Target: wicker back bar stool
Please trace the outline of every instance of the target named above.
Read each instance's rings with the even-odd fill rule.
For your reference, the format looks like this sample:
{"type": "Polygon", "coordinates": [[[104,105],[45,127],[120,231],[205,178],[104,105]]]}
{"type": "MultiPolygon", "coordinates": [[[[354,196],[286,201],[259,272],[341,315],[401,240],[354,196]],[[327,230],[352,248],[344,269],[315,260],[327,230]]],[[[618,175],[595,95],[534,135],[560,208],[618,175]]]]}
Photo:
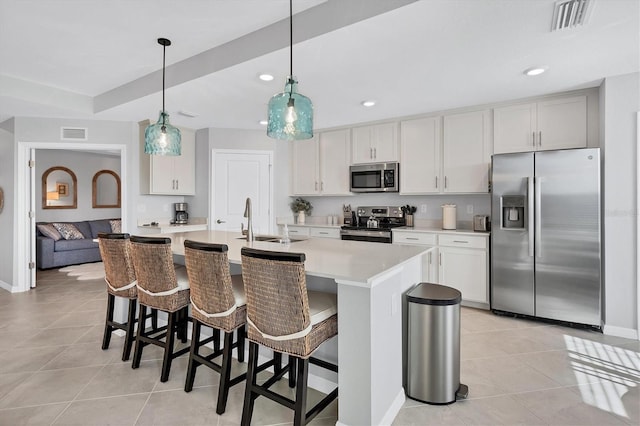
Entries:
{"type": "Polygon", "coordinates": [[[306,256],[302,253],[274,252],[245,247],[241,249],[242,261],[242,271],[247,301],[247,316],[249,347],[249,360],[241,425],[250,425],[255,399],[259,396],[264,396],[282,405],[294,410],[294,425],[304,425],[310,421],[339,395],[337,388],[306,412],[307,386],[309,362],[336,372],[338,366],[311,357],[312,353],[324,342],[337,334],[337,298],[335,294],[307,291],[304,263],[306,256]],[[276,374],[260,386],[257,382],[257,374],[256,370],[259,345],[263,345],[279,353],[287,354],[289,358],[289,374],[290,385],[296,385],[295,401],[269,389],[284,373],[276,374]],[[295,380],[292,376],[293,370],[297,370],[295,380]]]}
{"type": "Polygon", "coordinates": [[[220,374],[216,413],[221,414],[225,412],[230,387],[245,380],[246,372],[231,379],[232,349],[237,348],[238,362],[244,362],[246,311],[246,299],[241,275],[230,275],[228,255],[228,246],[224,244],[210,244],[187,240],[183,243],[185,247],[185,262],[189,279],[193,327],[189,361],[184,391],[188,392],[192,390],[197,368],[201,365],[207,366],[220,374]],[[212,337],[200,341],[202,325],[213,329],[212,337]],[[200,348],[214,341],[214,352],[205,356],[200,353],[200,348]],[[220,331],[224,331],[224,346],[221,351],[216,341],[220,331]],[[221,364],[217,364],[213,360],[222,355],[221,364]],[[236,331],[236,338],[234,342],[234,331],[236,331]]]}
{"type": "MultiPolygon", "coordinates": [[[[129,233],[98,233],[99,248],[105,271],[105,278],[108,298],[105,325],[102,346],[103,351],[109,348],[112,333],[116,330],[123,330],[125,334],[122,358],[123,362],[128,360],[135,340],[135,330],[137,303],[136,277],[131,256],[129,233]],[[114,320],[115,297],[121,297],[129,300],[128,307],[127,321],[123,323],[114,320]]],[[[155,327],[157,327],[157,312],[155,308],[145,319],[151,317],[155,327]]]]}
{"type": "Polygon", "coordinates": [[[174,351],[175,336],[185,344],[187,340],[187,333],[189,298],[189,283],[185,266],[174,265],[170,238],[130,236],[132,257],[137,277],[138,298],[141,308],[140,316],[144,316],[148,307],[168,314],[167,325],[147,331],[142,324],[138,328],[136,337],[132,368],[137,369],[140,365],[143,349],[146,345],[151,344],[162,347],[164,352],[161,376],[161,382],[166,382],[169,376],[172,360],[188,352],[189,347],[174,351]]]}

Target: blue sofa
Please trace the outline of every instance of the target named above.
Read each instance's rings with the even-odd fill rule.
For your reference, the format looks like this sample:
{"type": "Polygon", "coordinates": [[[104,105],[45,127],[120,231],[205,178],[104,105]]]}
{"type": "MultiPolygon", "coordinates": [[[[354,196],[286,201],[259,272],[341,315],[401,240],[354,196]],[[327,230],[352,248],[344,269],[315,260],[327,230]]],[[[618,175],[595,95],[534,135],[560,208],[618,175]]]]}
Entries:
{"type": "MultiPolygon", "coordinates": [[[[40,269],[45,269],[56,268],[69,265],[101,261],[98,243],[94,241],[100,232],[112,232],[110,221],[111,219],[94,220],[73,222],[63,222],[74,224],[79,231],[84,235],[85,239],[72,239],[68,240],[64,239],[55,240],[42,234],[36,226],[36,266],[40,269]]],[[[38,222],[38,224],[44,224],[49,222],[38,222]]]]}

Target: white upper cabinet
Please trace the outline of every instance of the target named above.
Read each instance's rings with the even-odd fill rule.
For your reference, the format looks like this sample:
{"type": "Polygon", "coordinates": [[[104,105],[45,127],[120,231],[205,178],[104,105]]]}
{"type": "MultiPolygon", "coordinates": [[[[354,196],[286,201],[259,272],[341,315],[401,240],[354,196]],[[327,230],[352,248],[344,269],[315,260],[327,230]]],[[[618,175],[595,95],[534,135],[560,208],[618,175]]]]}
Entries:
{"type": "Polygon", "coordinates": [[[553,99],[533,103],[519,104],[494,109],[494,139],[493,154],[545,150],[587,147],[587,97],[583,95],[553,99]]]}
{"type": "Polygon", "coordinates": [[[320,133],[310,140],[292,141],[292,195],[351,195],[349,184],[349,167],[351,159],[350,133],[348,129],[320,133]]]}
{"type": "Polygon", "coordinates": [[[148,155],[144,153],[144,133],[151,120],[145,120],[139,123],[140,139],[140,192],[144,194],[167,195],[195,195],[195,130],[180,128],[181,134],[181,156],[148,155]]]}
{"type": "Polygon", "coordinates": [[[491,114],[489,110],[478,111],[444,116],[443,125],[443,156],[442,163],[443,185],[442,192],[449,193],[488,193],[490,158],[491,114]]]}
{"type": "Polygon", "coordinates": [[[442,185],[440,148],[441,144],[441,117],[430,117],[404,121],[400,122],[400,194],[420,194],[439,193],[442,185]]]}
{"type": "Polygon", "coordinates": [[[360,127],[352,128],[352,150],[353,164],[379,162],[393,162],[398,161],[398,126],[396,122],[360,127]]]}
{"type": "Polygon", "coordinates": [[[319,193],[319,160],[318,135],[315,135],[312,139],[292,141],[292,193],[295,195],[315,195],[319,193]]]}

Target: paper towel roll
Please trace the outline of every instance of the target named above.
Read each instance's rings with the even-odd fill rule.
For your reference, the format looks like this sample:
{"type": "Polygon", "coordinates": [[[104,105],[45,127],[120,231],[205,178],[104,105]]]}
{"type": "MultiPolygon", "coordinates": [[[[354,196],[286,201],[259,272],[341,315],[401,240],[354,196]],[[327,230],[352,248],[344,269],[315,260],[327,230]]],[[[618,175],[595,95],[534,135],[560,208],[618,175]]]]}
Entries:
{"type": "Polygon", "coordinates": [[[452,204],[446,204],[441,206],[443,211],[442,228],[448,230],[452,230],[456,229],[456,205],[452,204]]]}

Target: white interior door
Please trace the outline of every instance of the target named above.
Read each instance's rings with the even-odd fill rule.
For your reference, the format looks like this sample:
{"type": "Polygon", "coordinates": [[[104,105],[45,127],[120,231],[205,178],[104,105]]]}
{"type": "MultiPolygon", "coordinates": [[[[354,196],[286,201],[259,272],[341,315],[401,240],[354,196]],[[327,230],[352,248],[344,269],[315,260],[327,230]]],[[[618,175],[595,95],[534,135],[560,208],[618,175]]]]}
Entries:
{"type": "Polygon", "coordinates": [[[28,199],[29,207],[29,211],[28,215],[29,219],[29,250],[30,254],[29,269],[29,288],[36,288],[36,269],[35,265],[36,261],[36,230],[35,232],[36,224],[36,218],[35,214],[36,210],[36,192],[35,187],[36,183],[35,168],[35,163],[36,157],[35,149],[31,148],[29,151],[30,162],[29,173],[29,201],[28,199]]]}
{"type": "Polygon", "coordinates": [[[246,229],[247,220],[244,216],[246,199],[251,198],[253,228],[254,234],[272,234],[272,220],[271,216],[272,206],[272,153],[268,151],[246,151],[214,150],[212,154],[213,174],[212,193],[211,198],[213,205],[211,206],[212,228],[218,230],[239,231],[242,223],[246,229]]]}

